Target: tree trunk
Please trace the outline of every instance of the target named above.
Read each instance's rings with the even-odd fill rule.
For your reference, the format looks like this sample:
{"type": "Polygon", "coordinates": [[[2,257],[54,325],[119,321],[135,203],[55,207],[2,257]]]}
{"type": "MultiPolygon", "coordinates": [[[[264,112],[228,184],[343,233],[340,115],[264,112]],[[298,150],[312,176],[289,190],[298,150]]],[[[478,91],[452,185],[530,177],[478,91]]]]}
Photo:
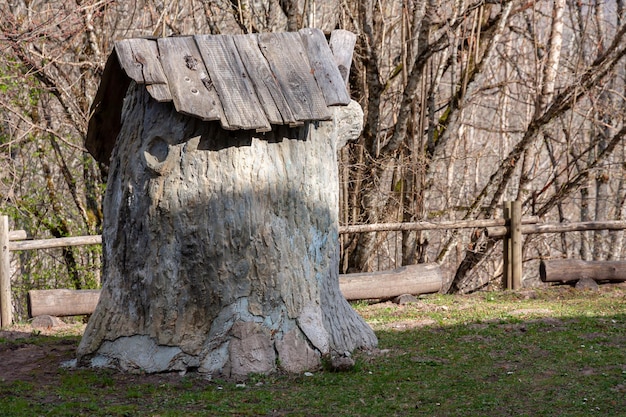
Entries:
{"type": "Polygon", "coordinates": [[[310,123],[298,128],[274,127],[272,132],[224,131],[217,122],[204,122],[176,113],[172,105],[153,102],[143,88],[130,88],[122,115],[123,125],[112,157],[104,206],[103,259],[103,286],[101,298],[78,349],[79,364],[112,366],[129,371],[155,372],[195,369],[208,374],[236,377],[282,369],[296,373],[319,366],[321,355],[335,355],[378,344],[374,333],[342,297],[338,281],[339,266],[337,141],[360,132],[363,114],[357,103],[334,110],[333,121],[310,123]]]}

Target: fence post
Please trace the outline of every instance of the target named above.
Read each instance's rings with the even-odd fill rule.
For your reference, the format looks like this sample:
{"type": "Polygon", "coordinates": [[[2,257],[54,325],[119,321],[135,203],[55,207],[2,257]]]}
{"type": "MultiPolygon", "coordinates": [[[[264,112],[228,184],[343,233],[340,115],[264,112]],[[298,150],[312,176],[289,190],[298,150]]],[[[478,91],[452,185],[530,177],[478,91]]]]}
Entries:
{"type": "Polygon", "coordinates": [[[521,206],[521,201],[505,201],[503,207],[503,215],[507,223],[508,232],[503,242],[503,287],[509,290],[513,290],[521,288],[522,274],[523,274],[522,265],[522,238],[521,227],[522,223],[521,206]]]}
{"type": "Polygon", "coordinates": [[[10,267],[9,238],[9,227],[8,216],[0,216],[0,327],[5,328],[12,324],[12,307],[10,267]]]}
{"type": "Polygon", "coordinates": [[[511,267],[512,275],[511,273],[512,289],[515,290],[520,289],[521,285],[523,272],[522,265],[523,262],[522,253],[523,244],[521,228],[522,224],[522,220],[521,201],[513,201],[511,207],[511,224],[510,228],[511,240],[511,267]]]}
{"type": "Polygon", "coordinates": [[[510,201],[505,201],[503,204],[503,216],[506,222],[505,227],[507,228],[507,232],[503,240],[503,280],[502,284],[503,288],[508,290],[512,289],[512,279],[511,256],[512,258],[511,249],[511,205],[512,205],[510,201]]]}

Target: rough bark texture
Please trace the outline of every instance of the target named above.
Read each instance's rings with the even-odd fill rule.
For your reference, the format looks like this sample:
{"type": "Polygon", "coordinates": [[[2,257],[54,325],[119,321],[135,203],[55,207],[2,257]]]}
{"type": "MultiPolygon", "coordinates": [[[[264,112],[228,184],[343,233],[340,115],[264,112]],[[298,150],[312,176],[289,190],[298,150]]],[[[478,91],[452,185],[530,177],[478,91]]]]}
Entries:
{"type": "Polygon", "coordinates": [[[225,131],[215,122],[205,122],[176,113],[172,105],[152,101],[143,89],[132,85],[123,110],[122,127],[112,158],[104,206],[105,220],[103,236],[104,282],[101,297],[78,349],[79,364],[152,372],[194,369],[207,373],[235,377],[253,372],[266,373],[281,368],[294,373],[319,366],[321,356],[377,345],[375,334],[342,297],[339,287],[337,136],[344,138],[361,130],[362,112],[357,104],[335,109],[334,120],[295,128],[275,128],[266,134],[243,131],[225,131]]]}

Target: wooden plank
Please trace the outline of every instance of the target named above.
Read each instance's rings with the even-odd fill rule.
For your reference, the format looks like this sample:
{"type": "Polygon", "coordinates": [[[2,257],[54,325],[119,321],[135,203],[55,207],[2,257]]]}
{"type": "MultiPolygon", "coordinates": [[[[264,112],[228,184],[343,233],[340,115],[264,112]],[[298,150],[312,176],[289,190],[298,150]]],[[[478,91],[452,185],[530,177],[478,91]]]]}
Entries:
{"type": "Polygon", "coordinates": [[[10,265],[9,238],[9,227],[8,216],[0,216],[0,328],[6,328],[12,324],[12,293],[11,288],[10,265]]]}
{"type": "Polygon", "coordinates": [[[167,84],[167,79],[163,71],[159,58],[157,43],[155,40],[143,39],[127,39],[115,43],[115,50],[120,64],[128,76],[136,82],[140,84],[146,84],[148,91],[154,99],[161,102],[172,101],[172,97],[167,84]]]}
{"type": "Polygon", "coordinates": [[[100,290],[80,290],[58,289],[50,290],[32,290],[28,292],[28,312],[30,317],[35,317],[43,315],[57,316],[59,317],[92,314],[95,309],[99,299],[100,294],[100,290]]]}
{"type": "Polygon", "coordinates": [[[9,250],[13,251],[20,250],[45,249],[66,247],[67,246],[73,246],[90,245],[101,244],[102,240],[101,235],[94,235],[90,236],[85,236],[71,237],[47,239],[35,240],[29,240],[9,243],[9,250]]]}
{"type": "Polygon", "coordinates": [[[142,64],[136,60],[132,50],[132,46],[131,46],[133,39],[127,39],[116,42],[114,48],[118,58],[120,65],[127,75],[136,82],[141,84],[145,84],[144,75],[142,69],[142,64]]]}
{"type": "Polygon", "coordinates": [[[252,83],[256,91],[257,96],[265,112],[267,119],[273,124],[287,124],[292,125],[297,123],[297,121],[292,113],[277,81],[272,74],[269,64],[259,49],[257,38],[255,35],[233,35],[234,42],[252,83]]]}
{"type": "Polygon", "coordinates": [[[162,64],[170,89],[175,107],[178,112],[205,120],[220,120],[223,127],[227,128],[228,123],[222,116],[221,104],[209,77],[193,37],[158,38],[158,46],[162,64]]]}
{"type": "Polygon", "coordinates": [[[329,43],[330,48],[334,57],[335,62],[346,86],[348,85],[350,70],[352,62],[353,53],[357,38],[356,34],[346,30],[339,29],[332,31],[329,43]]]}
{"type": "Polygon", "coordinates": [[[270,33],[257,35],[260,49],[267,60],[273,73],[290,108],[296,119],[300,121],[319,120],[329,120],[331,116],[323,95],[316,82],[299,34],[292,32],[270,33]]]}
{"type": "Polygon", "coordinates": [[[117,54],[111,53],[105,66],[103,76],[90,110],[91,114],[89,121],[87,135],[85,139],[85,147],[96,160],[108,166],[111,154],[121,127],[121,110],[123,106],[123,102],[131,80],[120,65],[117,54]]]}
{"type": "Polygon", "coordinates": [[[149,84],[167,84],[167,79],[165,75],[160,61],[157,43],[155,40],[141,39],[134,39],[131,45],[135,58],[142,66],[142,73],[146,83],[149,84]]]}
{"type": "Polygon", "coordinates": [[[169,102],[173,100],[168,84],[151,84],[146,86],[148,92],[156,101],[161,102],[169,102]]]}
{"type": "Polygon", "coordinates": [[[154,99],[161,102],[172,101],[172,98],[163,69],[159,60],[159,54],[156,40],[144,39],[139,39],[130,39],[116,42],[115,48],[120,64],[130,78],[140,84],[146,84],[148,91],[154,99]]]}
{"type": "Polygon", "coordinates": [[[350,97],[347,91],[346,86],[338,67],[335,62],[333,54],[322,31],[314,28],[306,28],[299,31],[310,63],[312,67],[313,74],[328,106],[339,105],[346,105],[350,103],[350,97]]]}
{"type": "Polygon", "coordinates": [[[382,271],[370,273],[362,273],[339,275],[340,290],[347,300],[375,299],[386,299],[405,294],[421,294],[437,292],[442,289],[442,273],[438,264],[434,263],[409,265],[390,271],[382,271]]]}
{"type": "Polygon", "coordinates": [[[544,282],[562,282],[575,281],[584,278],[588,278],[596,280],[626,281],[626,261],[588,261],[564,259],[555,259],[551,260],[542,260],[540,264],[540,279],[544,282]]]}
{"type": "Polygon", "coordinates": [[[224,35],[202,35],[194,37],[210,78],[214,85],[223,107],[225,116],[229,125],[233,128],[249,130],[266,131],[271,131],[270,123],[266,117],[253,85],[250,80],[246,69],[239,55],[232,36],[224,35]]]}

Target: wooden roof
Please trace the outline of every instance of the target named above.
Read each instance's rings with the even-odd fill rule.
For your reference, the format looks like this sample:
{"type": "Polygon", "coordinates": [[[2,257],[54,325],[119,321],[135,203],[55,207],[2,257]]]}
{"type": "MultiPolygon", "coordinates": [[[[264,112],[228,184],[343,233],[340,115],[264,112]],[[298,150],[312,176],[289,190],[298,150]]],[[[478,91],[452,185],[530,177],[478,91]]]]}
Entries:
{"type": "Polygon", "coordinates": [[[94,102],[85,146],[99,162],[108,163],[120,126],[122,103],[131,80],[143,85],[154,99],[160,102],[172,102],[178,112],[208,121],[217,120],[224,129],[268,131],[275,125],[297,126],[309,121],[328,120],[331,116],[328,106],[347,105],[350,101],[346,85],[356,35],[346,31],[333,31],[330,47],[323,33],[317,29],[304,29],[298,32],[274,33],[243,35],[202,35],[151,39],[143,38],[123,40],[115,43],[114,51],[109,58],[94,102]]]}

